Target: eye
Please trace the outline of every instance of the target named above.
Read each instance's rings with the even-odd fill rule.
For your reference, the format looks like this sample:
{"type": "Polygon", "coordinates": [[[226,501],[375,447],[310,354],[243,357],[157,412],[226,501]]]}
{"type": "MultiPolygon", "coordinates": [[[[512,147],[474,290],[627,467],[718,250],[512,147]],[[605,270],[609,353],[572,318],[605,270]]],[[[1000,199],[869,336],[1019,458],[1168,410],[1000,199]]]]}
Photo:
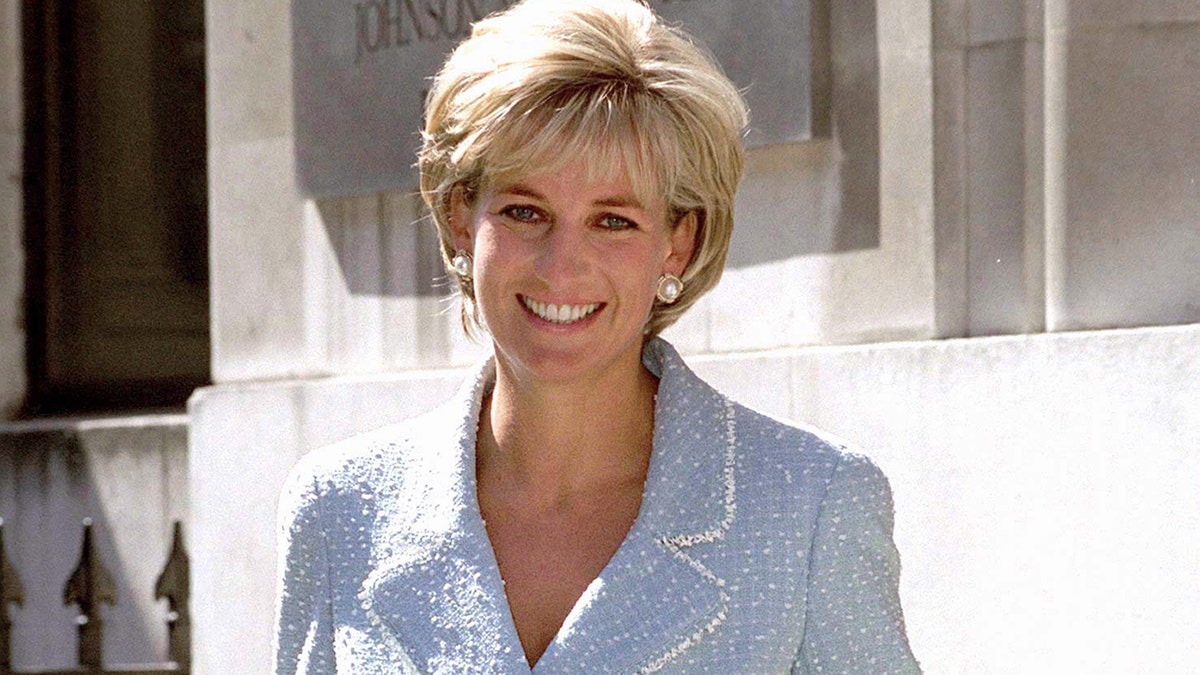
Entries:
{"type": "Polygon", "coordinates": [[[539,211],[531,206],[521,205],[513,205],[505,208],[501,211],[502,215],[520,222],[533,222],[539,219],[541,215],[539,211]]]}
{"type": "Polygon", "coordinates": [[[630,219],[615,215],[608,214],[601,217],[598,222],[599,226],[605,229],[612,230],[618,230],[637,229],[637,224],[630,219]]]}

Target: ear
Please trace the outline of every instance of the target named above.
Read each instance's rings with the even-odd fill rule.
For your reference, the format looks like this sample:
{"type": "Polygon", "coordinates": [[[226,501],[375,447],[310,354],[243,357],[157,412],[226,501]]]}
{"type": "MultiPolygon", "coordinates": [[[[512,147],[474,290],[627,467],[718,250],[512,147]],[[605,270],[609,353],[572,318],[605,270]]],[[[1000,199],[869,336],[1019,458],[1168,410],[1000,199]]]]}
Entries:
{"type": "Polygon", "coordinates": [[[472,221],[472,208],[466,203],[465,190],[461,185],[457,185],[451,190],[447,212],[449,220],[449,227],[455,249],[471,252],[473,248],[472,221]]]}
{"type": "Polygon", "coordinates": [[[696,234],[698,227],[698,217],[694,211],[689,211],[675,224],[669,235],[670,249],[668,256],[664,264],[664,271],[669,272],[681,277],[691,260],[693,255],[696,243],[696,234]]]}

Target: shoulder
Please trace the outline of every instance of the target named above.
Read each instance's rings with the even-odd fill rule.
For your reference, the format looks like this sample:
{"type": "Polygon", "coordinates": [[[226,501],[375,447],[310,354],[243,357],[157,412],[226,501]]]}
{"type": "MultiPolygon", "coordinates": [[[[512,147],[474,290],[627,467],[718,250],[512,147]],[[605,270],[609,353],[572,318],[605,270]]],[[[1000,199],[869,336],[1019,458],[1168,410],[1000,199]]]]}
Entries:
{"type": "Polygon", "coordinates": [[[299,499],[322,497],[335,494],[375,492],[389,485],[396,486],[403,483],[406,476],[420,475],[435,458],[439,444],[454,443],[457,439],[455,420],[461,406],[453,400],[429,412],[407,420],[356,435],[335,443],[311,451],[299,459],[290,470],[281,497],[281,508],[286,508],[287,502],[299,499]]]}
{"type": "Polygon", "coordinates": [[[821,499],[828,488],[872,491],[887,490],[887,479],[870,458],[858,447],[833,434],[806,423],[778,419],[753,410],[731,399],[698,376],[669,343],[659,338],[648,343],[643,358],[644,363],[660,378],[660,398],[668,398],[661,411],[668,416],[665,425],[686,428],[701,434],[732,436],[743,483],[751,481],[760,486],[777,486],[779,490],[770,490],[765,493],[785,491],[798,485],[806,499],[821,499]]]}
{"type": "Polygon", "coordinates": [[[420,428],[420,422],[425,416],[416,418],[359,434],[323,447],[312,450],[299,459],[292,468],[289,477],[289,482],[310,484],[318,486],[334,486],[358,481],[369,475],[389,458],[409,454],[414,446],[414,430],[420,428]]]}
{"type": "Polygon", "coordinates": [[[863,497],[886,493],[890,502],[890,489],[885,475],[865,452],[842,438],[813,426],[799,422],[780,420],[755,411],[735,402],[731,404],[734,411],[741,458],[748,472],[758,474],[757,478],[767,482],[803,483],[808,497],[824,499],[829,492],[859,494],[863,497]]]}
{"type": "Polygon", "coordinates": [[[882,480],[883,474],[864,450],[846,440],[826,431],[802,422],[778,419],[751,409],[736,402],[731,402],[738,424],[739,436],[745,445],[756,454],[766,455],[779,460],[826,466],[831,472],[846,473],[858,476],[877,476],[882,480]]]}
{"type": "Polygon", "coordinates": [[[355,435],[343,440],[311,451],[297,461],[290,473],[289,483],[306,483],[333,488],[357,485],[373,485],[385,474],[409,469],[419,475],[425,464],[446,457],[443,451],[457,449],[462,438],[474,436],[482,396],[494,380],[494,363],[489,359],[478,365],[464,381],[453,396],[425,413],[399,422],[355,435]]]}

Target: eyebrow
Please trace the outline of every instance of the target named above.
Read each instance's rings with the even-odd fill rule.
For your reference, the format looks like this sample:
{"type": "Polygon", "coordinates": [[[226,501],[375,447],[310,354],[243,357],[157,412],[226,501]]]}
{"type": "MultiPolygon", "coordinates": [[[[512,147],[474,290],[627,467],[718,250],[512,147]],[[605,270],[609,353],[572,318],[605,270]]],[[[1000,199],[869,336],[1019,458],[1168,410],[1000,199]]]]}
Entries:
{"type": "MultiPolygon", "coordinates": [[[[620,208],[631,208],[641,210],[646,209],[634,195],[616,195],[596,200],[593,205],[620,208]]],[[[506,194],[526,197],[546,202],[545,196],[533,189],[519,183],[504,186],[497,190],[496,194],[506,194]]]]}

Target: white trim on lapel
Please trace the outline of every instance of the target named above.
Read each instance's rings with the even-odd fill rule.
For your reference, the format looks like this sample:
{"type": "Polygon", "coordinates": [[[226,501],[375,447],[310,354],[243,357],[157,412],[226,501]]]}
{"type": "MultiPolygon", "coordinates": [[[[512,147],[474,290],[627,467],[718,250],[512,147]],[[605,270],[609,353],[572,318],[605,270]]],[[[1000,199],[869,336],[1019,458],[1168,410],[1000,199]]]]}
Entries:
{"type": "Polygon", "coordinates": [[[475,483],[475,444],[481,401],[494,379],[494,370],[490,361],[445,405],[410,424],[412,459],[395,468],[398,473],[383,481],[397,488],[397,504],[417,504],[431,511],[421,516],[422,532],[395,531],[383,533],[389,553],[363,583],[359,598],[366,612],[391,645],[409,656],[423,673],[529,673],[507,603],[495,558],[478,508],[475,483]]]}
{"type": "Polygon", "coordinates": [[[538,674],[587,672],[652,673],[662,669],[717,629],[725,620],[731,597],[725,583],[693,554],[695,548],[719,543],[736,520],[737,424],[732,404],[691,372],[676,351],[666,342],[655,337],[643,350],[643,364],[660,379],[655,408],[654,446],[641,510],[626,540],[581,600],[533,671],[538,674]]]}
{"type": "Polygon", "coordinates": [[[658,671],[708,634],[713,632],[726,619],[730,598],[725,588],[725,580],[718,577],[698,560],[687,553],[685,549],[699,544],[714,543],[722,539],[733,523],[736,513],[736,420],[732,404],[725,400],[726,453],[723,474],[725,489],[725,500],[726,514],[716,528],[697,534],[684,534],[661,538],[658,542],[683,559],[705,578],[717,586],[720,597],[720,608],[708,623],[674,647],[644,666],[638,673],[653,673],[658,671]]]}

